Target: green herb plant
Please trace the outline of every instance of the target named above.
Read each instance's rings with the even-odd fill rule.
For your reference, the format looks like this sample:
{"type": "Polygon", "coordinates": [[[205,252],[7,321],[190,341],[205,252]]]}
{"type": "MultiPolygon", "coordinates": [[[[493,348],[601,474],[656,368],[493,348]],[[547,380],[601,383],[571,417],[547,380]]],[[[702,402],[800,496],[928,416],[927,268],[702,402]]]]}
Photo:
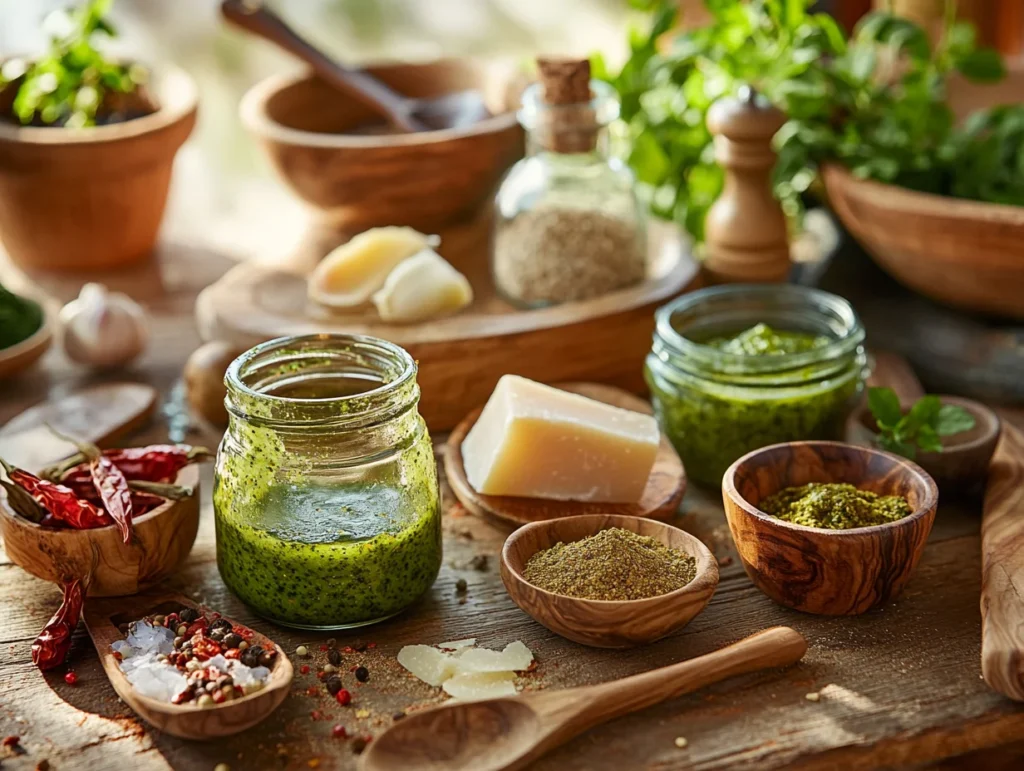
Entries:
{"type": "Polygon", "coordinates": [[[971,430],[976,425],[972,414],[960,406],[943,404],[937,396],[929,395],[922,397],[904,414],[899,398],[891,388],[873,387],[868,390],[868,402],[878,430],[876,442],[880,448],[911,459],[915,458],[918,449],[927,452],[943,452],[942,438],[971,430]]]}
{"type": "Polygon", "coordinates": [[[705,123],[707,110],[717,98],[735,93],[740,84],[750,84],[783,110],[790,119],[775,138],[779,156],[774,178],[774,192],[791,218],[800,215],[803,195],[815,180],[820,162],[839,161],[856,175],[925,191],[989,201],[1024,204],[1024,106],[1001,107],[975,115],[959,130],[946,100],[947,77],[955,71],[972,81],[991,82],[1004,76],[1003,64],[997,52],[977,46],[973,26],[955,21],[955,0],[947,0],[946,22],[940,43],[933,48],[922,28],[883,10],[866,15],[849,38],[830,15],[810,12],[811,0],[704,0],[712,20],[702,28],[668,34],[678,20],[677,0],[629,0],[631,6],[647,16],[645,28],[630,32],[630,56],[619,72],[612,74],[597,56],[593,70],[612,84],[620,95],[626,130],[627,157],[655,214],[678,222],[701,242],[705,215],[722,188],[722,173],[714,163],[711,139],[705,123]]]}
{"type": "Polygon", "coordinates": [[[106,57],[95,45],[100,38],[117,36],[107,17],[114,0],[87,0],[81,6],[52,14],[46,26],[52,29],[49,46],[45,54],[34,60],[10,59],[0,69],[0,89],[17,81],[17,90],[11,109],[14,118],[24,124],[54,125],[77,128],[95,125],[99,113],[110,95],[132,93],[146,80],[146,70],[137,65],[124,64],[106,57]]]}

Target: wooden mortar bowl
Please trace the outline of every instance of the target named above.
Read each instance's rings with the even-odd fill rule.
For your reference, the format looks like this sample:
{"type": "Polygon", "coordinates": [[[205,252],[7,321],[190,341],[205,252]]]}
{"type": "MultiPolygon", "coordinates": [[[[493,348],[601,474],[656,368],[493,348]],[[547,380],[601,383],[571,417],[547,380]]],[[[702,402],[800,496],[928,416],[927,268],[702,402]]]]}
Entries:
{"type": "Polygon", "coordinates": [[[53,335],[53,324],[48,313],[44,312],[43,322],[38,330],[20,342],[5,348],[0,349],[0,381],[16,376],[36,362],[50,347],[53,335]]]}
{"type": "Polygon", "coordinates": [[[805,612],[826,615],[856,615],[897,597],[918,563],[934,521],[938,499],[936,483],[919,466],[903,458],[879,451],[835,442],[809,441],[777,444],[748,453],[733,464],[723,477],[723,500],[732,537],[747,574],[759,589],[781,605],[805,612]],[[812,483],[842,482],[883,495],[901,495],[907,499],[913,513],[894,523],[848,530],[834,530],[806,527],[772,517],[757,508],[760,501],[784,488],[812,483]]]}
{"type": "Polygon", "coordinates": [[[626,648],[655,641],[684,626],[706,607],[718,585],[719,575],[717,562],[705,545],[695,537],[675,527],[650,519],[620,515],[590,514],[536,522],[522,527],[510,535],[503,546],[500,563],[502,580],[513,601],[530,616],[552,631],[568,639],[589,646],[607,648],[626,648]],[[642,600],[614,601],[589,600],[558,595],[530,584],[522,575],[526,563],[536,553],[560,542],[577,541],[613,526],[654,538],[671,547],[685,552],[696,559],[696,576],[689,584],[670,593],[642,600]]]}
{"type": "MultiPolygon", "coordinates": [[[[25,267],[68,272],[108,269],[145,261],[153,249],[162,220],[176,152],[190,134],[196,121],[197,91],[194,81],[182,69],[159,69],[147,87],[159,107],[156,112],[130,121],[86,128],[24,127],[0,120],[0,236],[12,260],[25,267]]],[[[0,103],[10,97],[4,93],[0,103]]]]}
{"type": "MultiPolygon", "coordinates": [[[[968,432],[941,438],[944,450],[940,453],[917,451],[914,461],[934,479],[944,494],[955,494],[974,489],[986,479],[990,462],[1001,435],[1001,423],[997,414],[990,408],[978,402],[954,396],[940,395],[941,403],[959,406],[971,413],[975,419],[975,427],[968,432]]],[[[846,438],[850,443],[874,448],[877,435],[875,420],[865,402],[849,416],[846,427],[846,438]]],[[[909,410],[915,400],[900,400],[904,411],[909,410]]]]}
{"type": "Polygon", "coordinates": [[[11,512],[5,504],[0,505],[0,527],[6,552],[13,562],[37,577],[55,583],[92,574],[88,597],[133,595],[160,582],[182,564],[190,551],[197,533],[199,520],[199,467],[191,464],[179,473],[176,484],[194,489],[192,496],[176,501],[170,500],[133,521],[134,535],[131,544],[125,544],[116,526],[82,530],[44,528],[11,512]]]}
{"type": "Polygon", "coordinates": [[[388,64],[365,69],[400,93],[415,97],[431,97],[467,89],[479,89],[495,116],[465,128],[412,133],[346,133],[382,120],[361,102],[328,86],[312,74],[272,77],[254,86],[243,98],[240,109],[243,123],[263,144],[281,177],[298,196],[321,211],[331,226],[354,234],[374,226],[407,225],[431,234],[441,226],[463,219],[490,200],[505,170],[523,154],[523,135],[494,69],[468,60],[448,59],[425,64],[388,64]]]}
{"type": "Polygon", "coordinates": [[[986,203],[935,195],[854,177],[848,170],[834,163],[823,166],[823,179],[830,204],[841,221],[882,268],[903,285],[938,302],[961,309],[1024,320],[1024,207],[986,203]]]}

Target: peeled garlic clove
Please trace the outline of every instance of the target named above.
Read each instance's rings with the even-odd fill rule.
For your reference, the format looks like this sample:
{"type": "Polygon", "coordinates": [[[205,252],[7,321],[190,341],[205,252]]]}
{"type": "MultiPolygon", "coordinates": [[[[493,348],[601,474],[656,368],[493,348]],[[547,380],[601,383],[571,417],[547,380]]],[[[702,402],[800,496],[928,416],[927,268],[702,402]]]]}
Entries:
{"type": "Polygon", "coordinates": [[[145,313],[140,305],[123,293],[109,292],[104,285],[89,282],[82,289],[78,298],[65,305],[60,314],[63,331],[62,343],[65,353],[76,362],[97,368],[109,368],[126,364],[142,352],[148,339],[148,327],[145,313]]]}
{"type": "Polygon", "coordinates": [[[454,313],[471,303],[473,294],[469,281],[443,258],[431,249],[425,249],[402,262],[388,275],[382,289],[372,297],[382,320],[400,322],[418,321],[454,313]]]}
{"type": "Polygon", "coordinates": [[[351,307],[363,304],[383,285],[388,274],[403,260],[428,247],[437,246],[440,242],[437,236],[427,236],[409,227],[379,227],[363,232],[328,254],[311,275],[307,287],[310,298],[324,305],[335,307],[351,307]]]}

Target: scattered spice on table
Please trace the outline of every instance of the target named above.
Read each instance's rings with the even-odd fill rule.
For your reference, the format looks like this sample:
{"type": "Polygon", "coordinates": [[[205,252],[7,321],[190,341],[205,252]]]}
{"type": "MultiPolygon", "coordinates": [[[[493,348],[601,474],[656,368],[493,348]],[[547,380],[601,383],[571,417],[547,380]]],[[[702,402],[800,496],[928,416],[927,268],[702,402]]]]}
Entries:
{"type": "Polygon", "coordinates": [[[696,577],[696,560],[684,552],[670,547],[651,537],[643,536],[621,528],[609,528],[581,540],[568,543],[561,542],[532,556],[525,566],[524,576],[528,582],[553,593],[571,597],[599,600],[637,600],[661,595],[680,589],[696,577]]]}
{"type": "Polygon", "coordinates": [[[759,506],[765,513],[791,523],[817,528],[832,529],[850,529],[884,524],[897,521],[911,514],[911,509],[906,499],[897,495],[882,496],[846,483],[810,483],[802,486],[784,488],[761,502],[759,506]]]}
{"type": "Polygon", "coordinates": [[[684,737],[675,737],[674,744],[677,748],[682,749],[686,748],[688,745],[688,740],[684,737]]]}

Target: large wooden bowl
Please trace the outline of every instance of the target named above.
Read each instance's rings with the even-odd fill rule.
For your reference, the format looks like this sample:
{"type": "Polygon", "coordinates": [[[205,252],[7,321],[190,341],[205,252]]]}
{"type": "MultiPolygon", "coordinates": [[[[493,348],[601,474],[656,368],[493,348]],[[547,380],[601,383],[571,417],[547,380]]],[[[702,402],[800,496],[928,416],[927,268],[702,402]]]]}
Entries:
{"type": "Polygon", "coordinates": [[[124,544],[116,526],[82,530],[44,528],[11,512],[4,501],[0,506],[0,527],[6,552],[13,562],[32,574],[47,581],[59,583],[67,579],[92,575],[88,596],[110,596],[131,595],[159,583],[184,561],[191,549],[197,533],[199,520],[199,468],[192,464],[178,474],[177,484],[193,489],[192,495],[177,501],[170,500],[133,521],[134,535],[131,544],[124,544]]]}
{"type": "Polygon", "coordinates": [[[909,288],[939,302],[967,310],[1024,320],[1024,207],[984,203],[917,192],[908,189],[857,178],[840,165],[826,165],[822,175],[831,206],[847,228],[887,273],[909,288]]]}
{"type": "Polygon", "coordinates": [[[651,519],[617,515],[591,514],[536,522],[525,526],[510,535],[503,546],[500,566],[503,583],[514,602],[534,619],[555,633],[584,645],[606,648],[626,648],[655,641],[684,626],[706,607],[718,585],[719,575],[717,561],[702,542],[685,531],[651,519]],[[652,537],[673,548],[686,552],[696,559],[696,577],[687,585],[673,592],[643,600],[620,601],[587,600],[555,594],[529,583],[522,575],[526,564],[533,555],[558,543],[577,541],[612,527],[623,528],[642,535],[652,537]]]}
{"type": "Polygon", "coordinates": [[[295,193],[322,212],[337,229],[353,233],[375,226],[408,225],[427,232],[465,217],[490,199],[504,171],[523,153],[523,135],[514,113],[509,111],[498,71],[470,60],[443,60],[425,64],[395,64],[370,67],[366,70],[401,93],[415,97],[430,97],[467,89],[482,90],[494,117],[464,128],[405,134],[351,132],[381,119],[364,104],[331,88],[313,75],[277,76],[255,85],[241,101],[241,117],[247,129],[260,139],[279,173],[295,193]]]}
{"type": "Polygon", "coordinates": [[[778,444],[756,450],[740,458],[727,471],[723,480],[723,497],[729,528],[745,570],[756,586],[779,604],[805,612],[827,615],[857,615],[899,596],[919,560],[932,527],[938,501],[938,489],[930,476],[914,463],[886,452],[834,442],[809,441],[778,444]],[[815,482],[842,482],[883,495],[905,496],[913,512],[899,521],[883,525],[845,530],[818,529],[795,524],[770,516],[758,508],[760,501],[784,488],[815,482]]]}

